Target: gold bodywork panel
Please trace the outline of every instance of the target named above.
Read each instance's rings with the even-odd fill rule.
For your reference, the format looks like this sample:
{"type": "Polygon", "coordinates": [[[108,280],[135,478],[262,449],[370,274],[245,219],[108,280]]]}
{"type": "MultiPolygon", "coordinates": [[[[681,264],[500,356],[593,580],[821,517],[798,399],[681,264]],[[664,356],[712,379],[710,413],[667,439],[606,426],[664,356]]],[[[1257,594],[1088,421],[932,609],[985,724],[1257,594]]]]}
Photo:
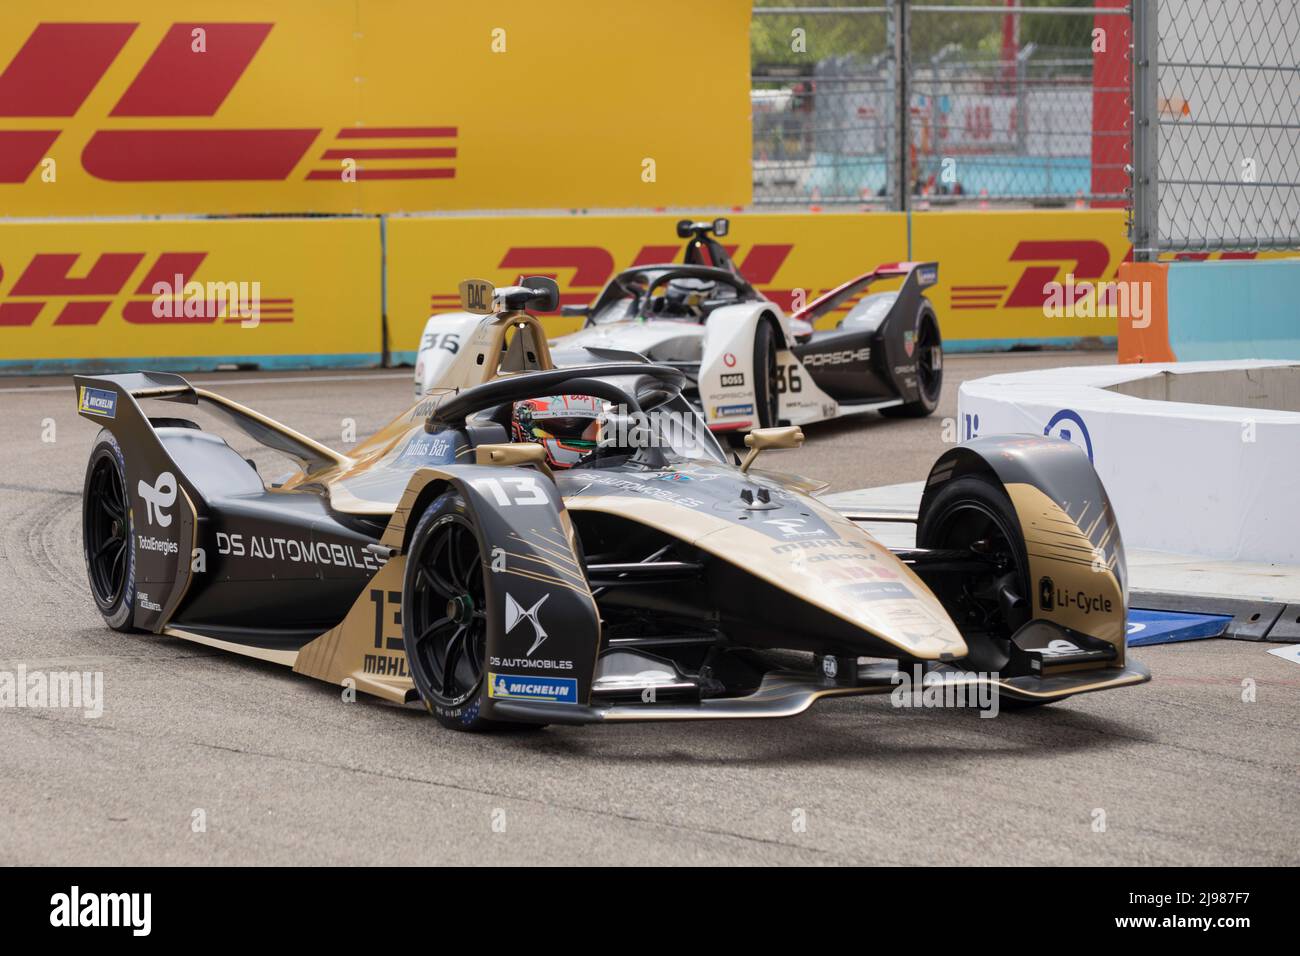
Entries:
{"type": "Polygon", "coordinates": [[[415,690],[407,669],[399,615],[405,570],[405,557],[397,556],[387,561],[371,580],[342,622],[301,648],[293,665],[293,671],[336,684],[351,677],[357,689],[398,703],[404,703],[415,690]]]}
{"type": "Polygon", "coordinates": [[[1115,573],[1115,557],[1105,558],[1109,543],[1108,536],[1114,534],[1116,525],[1110,520],[1104,535],[1095,544],[1091,537],[1105,520],[1099,503],[1092,506],[1093,514],[1084,511],[1077,522],[1043,491],[1029,484],[1015,483],[1005,486],[1019,516],[1025,538],[1035,616],[1113,644],[1118,650],[1117,664],[1124,662],[1126,609],[1123,589],[1115,573]]]}
{"type": "Polygon", "coordinates": [[[781,541],[719,515],[648,498],[615,495],[579,496],[565,499],[570,512],[596,511],[625,517],[661,531],[746,570],[760,579],[852,624],[867,629],[885,641],[920,659],[960,658],[967,653],[966,643],[944,609],[921,580],[883,545],[849,521],[816,502],[805,501],[833,531],[837,537],[812,541],[781,541]],[[901,594],[869,600],[854,593],[853,586],[873,583],[899,585],[901,594]]]}

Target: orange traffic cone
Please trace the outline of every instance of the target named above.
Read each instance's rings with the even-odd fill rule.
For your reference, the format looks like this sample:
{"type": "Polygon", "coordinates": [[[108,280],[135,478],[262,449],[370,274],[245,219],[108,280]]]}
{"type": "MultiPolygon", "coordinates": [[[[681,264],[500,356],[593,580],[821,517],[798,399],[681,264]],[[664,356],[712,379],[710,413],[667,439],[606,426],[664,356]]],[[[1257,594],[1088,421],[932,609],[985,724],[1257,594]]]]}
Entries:
{"type": "Polygon", "coordinates": [[[979,209],[986,210],[990,208],[987,189],[981,189],[979,193],[980,200],[978,206],[979,209]]]}

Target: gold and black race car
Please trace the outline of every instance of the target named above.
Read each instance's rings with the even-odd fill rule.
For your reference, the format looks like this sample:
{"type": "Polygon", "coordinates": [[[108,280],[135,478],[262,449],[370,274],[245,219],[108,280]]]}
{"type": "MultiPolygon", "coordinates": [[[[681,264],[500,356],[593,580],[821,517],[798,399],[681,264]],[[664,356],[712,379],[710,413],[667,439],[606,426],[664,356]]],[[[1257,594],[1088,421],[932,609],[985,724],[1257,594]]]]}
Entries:
{"type": "Polygon", "coordinates": [[[438,389],[346,455],[171,373],[77,376],[78,411],[100,425],[83,486],[84,549],[92,595],[110,628],[160,633],[287,665],[293,671],[399,702],[421,701],[448,727],[466,730],[542,724],[795,715],[822,697],[889,692],[914,675],[929,689],[996,692],[1004,704],[1036,704],[1146,681],[1146,669],[1125,657],[1125,559],[1111,506],[1085,455],[1067,441],[1025,436],[977,439],[945,452],[932,467],[918,516],[915,548],[889,550],[860,526],[880,516],[838,512],[815,498],[819,483],[750,467],[763,449],[796,447],[803,439],[797,425],[754,430],[743,462],[723,451],[683,392],[683,373],[628,353],[594,352],[586,365],[555,368],[536,312],[554,309],[559,292],[552,280],[536,277],[502,290],[472,279],[461,285],[464,307],[483,317],[438,389]],[[297,464],[293,475],[270,485],[223,439],[175,412],[196,405],[297,464]],[[143,411],[146,401],[171,403],[158,415],[143,411]]]}

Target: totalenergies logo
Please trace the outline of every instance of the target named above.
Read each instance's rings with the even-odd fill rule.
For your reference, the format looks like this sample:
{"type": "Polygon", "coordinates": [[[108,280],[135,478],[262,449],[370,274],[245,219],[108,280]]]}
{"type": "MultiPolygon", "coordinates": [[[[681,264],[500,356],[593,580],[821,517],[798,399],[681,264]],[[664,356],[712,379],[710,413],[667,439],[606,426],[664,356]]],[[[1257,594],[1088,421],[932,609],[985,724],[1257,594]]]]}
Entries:
{"type": "MultiPolygon", "coordinates": [[[[323,128],[167,129],[138,128],[140,118],[214,118],[274,28],[272,23],[173,23],[104,119],[110,127],[119,119],[132,123],[129,129],[104,128],[92,132],[81,150],[81,166],[93,177],[112,182],[287,180],[323,132],[323,128]]],[[[40,23],[0,76],[0,118],[73,118],[136,31],[139,23],[40,23]]],[[[317,157],[320,166],[305,171],[304,179],[344,182],[366,179],[447,179],[455,177],[454,165],[390,168],[384,160],[448,160],[456,157],[456,126],[401,126],[397,127],[349,127],[338,130],[317,157]]],[[[25,183],[63,132],[53,121],[46,129],[0,130],[0,183],[25,183]]]]}
{"type": "MultiPolygon", "coordinates": [[[[239,324],[245,328],[264,323],[292,323],[295,305],[293,298],[265,298],[260,295],[260,283],[200,282],[193,280],[208,252],[167,251],[154,254],[139,252],[101,253],[83,277],[70,277],[79,257],[76,253],[36,253],[5,296],[0,297],[0,327],[33,327],[48,305],[53,307],[52,326],[73,328],[98,325],[114,304],[125,297],[120,309],[121,318],[130,324],[153,325],[239,324]]],[[[5,273],[0,267],[0,282],[5,273]]]]}

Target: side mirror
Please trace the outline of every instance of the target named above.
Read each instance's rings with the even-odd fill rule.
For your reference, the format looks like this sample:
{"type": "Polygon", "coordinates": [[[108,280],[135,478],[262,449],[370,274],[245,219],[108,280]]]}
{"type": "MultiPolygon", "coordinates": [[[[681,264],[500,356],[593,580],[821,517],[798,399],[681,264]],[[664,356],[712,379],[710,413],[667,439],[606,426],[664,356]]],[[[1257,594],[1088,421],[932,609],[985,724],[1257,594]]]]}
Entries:
{"type": "Polygon", "coordinates": [[[801,447],[805,439],[804,434],[799,426],[786,426],[752,429],[744,438],[745,446],[750,449],[740,466],[741,472],[747,472],[761,451],[771,448],[776,449],[783,448],[787,449],[801,447]]]}
{"type": "Polygon", "coordinates": [[[716,237],[721,238],[726,236],[729,231],[729,220],[726,218],[716,218],[713,223],[713,232],[716,237]]]}
{"type": "Polygon", "coordinates": [[[527,307],[539,312],[552,312],[559,308],[559,300],[560,296],[558,284],[555,279],[545,276],[531,276],[523,279],[521,284],[535,292],[527,307]]]}
{"type": "Polygon", "coordinates": [[[487,444],[477,446],[475,450],[476,464],[498,466],[516,466],[533,465],[549,477],[553,477],[546,460],[546,451],[541,445],[530,442],[487,444]]]}
{"type": "Polygon", "coordinates": [[[590,313],[590,305],[570,305],[561,305],[561,315],[567,317],[587,317],[590,313]]]}

